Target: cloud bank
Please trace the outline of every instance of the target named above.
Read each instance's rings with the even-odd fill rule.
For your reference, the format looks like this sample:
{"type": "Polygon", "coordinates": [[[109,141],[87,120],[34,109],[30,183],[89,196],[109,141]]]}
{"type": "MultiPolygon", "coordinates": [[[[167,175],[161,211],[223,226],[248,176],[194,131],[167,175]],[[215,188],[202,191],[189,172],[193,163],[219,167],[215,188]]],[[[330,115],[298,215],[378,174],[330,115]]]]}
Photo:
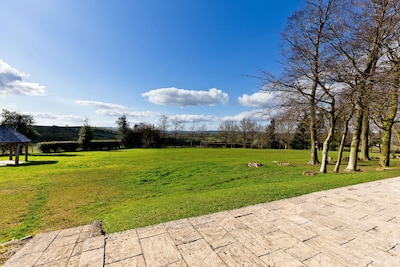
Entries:
{"type": "Polygon", "coordinates": [[[152,90],[142,94],[143,97],[147,97],[149,101],[155,104],[162,105],[171,105],[180,107],[195,106],[202,106],[206,105],[211,106],[215,106],[219,102],[224,104],[228,102],[229,98],[228,94],[216,88],[212,88],[207,91],[200,91],[180,89],[173,87],[169,88],[163,88],[152,90]]]}
{"type": "Polygon", "coordinates": [[[273,93],[264,91],[260,91],[250,95],[244,94],[238,98],[238,101],[240,105],[247,107],[251,107],[258,108],[267,106],[270,104],[274,101],[274,97],[273,93]]]}
{"type": "Polygon", "coordinates": [[[132,117],[152,117],[160,115],[158,112],[148,111],[138,112],[134,111],[134,112],[128,110],[128,108],[122,105],[101,102],[95,101],[80,100],[76,100],[75,103],[80,104],[78,105],[93,107],[96,109],[96,114],[103,116],[120,116],[124,115],[132,117]]]}
{"type": "Polygon", "coordinates": [[[45,87],[37,83],[28,82],[24,80],[27,76],[27,75],[12,67],[2,60],[0,58],[0,95],[5,96],[15,94],[15,95],[34,96],[41,96],[45,95],[45,87]]]}

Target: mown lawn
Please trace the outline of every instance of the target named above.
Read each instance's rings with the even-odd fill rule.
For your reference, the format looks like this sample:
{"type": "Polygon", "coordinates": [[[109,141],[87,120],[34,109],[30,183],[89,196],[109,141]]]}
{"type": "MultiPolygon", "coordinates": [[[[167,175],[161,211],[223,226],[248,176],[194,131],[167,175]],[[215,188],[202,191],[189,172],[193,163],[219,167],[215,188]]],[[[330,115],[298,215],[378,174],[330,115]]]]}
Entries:
{"type": "MultiPolygon", "coordinates": [[[[52,154],[37,154],[30,156],[31,164],[15,167],[0,167],[0,243],[12,239],[47,231],[91,223],[97,219],[102,220],[105,231],[110,233],[176,219],[188,217],[290,197],[316,191],[396,176],[400,176],[400,161],[392,161],[392,169],[382,172],[375,171],[378,161],[360,162],[361,172],[335,174],[331,173],[312,176],[302,176],[303,171],[318,171],[319,166],[308,166],[309,151],[278,150],[210,149],[137,149],[102,152],[87,152],[52,154]],[[260,162],[265,165],[261,168],[247,168],[247,162],[260,162]],[[273,161],[289,162],[294,165],[289,167],[277,166],[273,161]]],[[[333,166],[328,167],[332,172],[333,166]]]]}

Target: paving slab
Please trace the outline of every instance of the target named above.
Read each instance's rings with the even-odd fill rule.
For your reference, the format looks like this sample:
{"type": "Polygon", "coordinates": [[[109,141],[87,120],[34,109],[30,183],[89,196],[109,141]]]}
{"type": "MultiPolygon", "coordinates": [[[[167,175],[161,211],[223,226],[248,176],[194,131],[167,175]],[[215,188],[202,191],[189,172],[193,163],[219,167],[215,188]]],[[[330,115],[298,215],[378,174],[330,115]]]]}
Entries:
{"type": "Polygon", "coordinates": [[[248,207],[169,222],[112,234],[100,235],[94,224],[45,233],[37,235],[4,264],[5,267],[19,266],[65,266],[69,267],[88,266],[141,266],[145,267],[162,266],[176,267],[207,266],[332,266],[370,267],[375,266],[400,266],[400,177],[313,193],[293,198],[255,205],[248,207]]]}

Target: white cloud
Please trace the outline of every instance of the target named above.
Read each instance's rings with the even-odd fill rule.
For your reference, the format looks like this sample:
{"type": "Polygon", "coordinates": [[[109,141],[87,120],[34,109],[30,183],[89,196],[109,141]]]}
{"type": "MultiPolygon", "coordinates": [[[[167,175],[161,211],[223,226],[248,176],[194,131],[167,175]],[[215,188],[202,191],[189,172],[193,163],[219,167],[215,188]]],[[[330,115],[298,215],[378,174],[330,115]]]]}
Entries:
{"type": "Polygon", "coordinates": [[[206,105],[213,106],[220,102],[224,104],[229,101],[229,96],[221,90],[214,88],[212,88],[207,91],[200,91],[180,89],[173,87],[169,88],[163,88],[152,90],[142,94],[142,96],[147,97],[149,101],[155,104],[162,105],[170,105],[182,107],[191,106],[199,106],[206,105]]]}
{"type": "Polygon", "coordinates": [[[139,112],[135,111],[129,111],[128,108],[122,105],[117,104],[107,103],[95,101],[78,100],[74,102],[80,105],[92,107],[96,108],[96,114],[102,116],[120,116],[124,115],[132,117],[152,117],[160,115],[158,112],[148,111],[139,112]]]}
{"type": "Polygon", "coordinates": [[[238,98],[238,101],[240,105],[248,107],[254,107],[256,108],[263,107],[267,106],[273,102],[274,98],[274,94],[270,92],[264,91],[260,91],[250,95],[244,94],[238,98]]]}
{"type": "Polygon", "coordinates": [[[238,122],[244,118],[249,119],[256,121],[262,122],[263,121],[269,121],[275,114],[272,113],[274,112],[267,112],[266,110],[260,109],[256,109],[258,110],[254,110],[246,111],[242,112],[233,116],[227,116],[222,118],[223,121],[236,121],[238,122]]]}
{"type": "Polygon", "coordinates": [[[75,102],[80,105],[85,106],[89,106],[101,109],[105,109],[120,110],[126,110],[126,107],[117,104],[107,103],[95,101],[77,100],[75,102]]]}
{"type": "Polygon", "coordinates": [[[209,115],[193,114],[180,114],[178,115],[174,115],[169,118],[173,120],[176,119],[177,119],[183,122],[193,122],[191,123],[205,122],[218,121],[218,118],[214,116],[209,115]]]}
{"type": "Polygon", "coordinates": [[[27,76],[27,75],[12,67],[2,60],[0,58],[0,95],[13,95],[11,94],[30,96],[41,96],[45,95],[45,87],[37,83],[28,82],[24,80],[27,76]]]}
{"type": "Polygon", "coordinates": [[[28,113],[33,116],[37,125],[54,125],[54,122],[57,122],[57,125],[64,125],[62,124],[69,125],[76,125],[74,124],[81,125],[85,118],[80,116],[70,115],[62,115],[51,113],[37,112],[35,113],[28,113]]]}

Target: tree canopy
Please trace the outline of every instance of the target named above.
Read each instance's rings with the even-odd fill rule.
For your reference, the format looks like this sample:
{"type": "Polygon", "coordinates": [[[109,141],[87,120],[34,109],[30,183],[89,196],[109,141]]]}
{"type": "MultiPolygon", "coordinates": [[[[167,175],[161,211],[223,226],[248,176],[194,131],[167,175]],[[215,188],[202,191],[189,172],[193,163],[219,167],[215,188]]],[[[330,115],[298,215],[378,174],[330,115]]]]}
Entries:
{"type": "Polygon", "coordinates": [[[5,125],[14,130],[24,135],[32,140],[35,140],[39,135],[39,134],[35,128],[35,122],[33,116],[25,114],[21,114],[17,112],[12,112],[5,109],[3,109],[1,115],[2,119],[1,121],[1,125],[5,125]]]}

